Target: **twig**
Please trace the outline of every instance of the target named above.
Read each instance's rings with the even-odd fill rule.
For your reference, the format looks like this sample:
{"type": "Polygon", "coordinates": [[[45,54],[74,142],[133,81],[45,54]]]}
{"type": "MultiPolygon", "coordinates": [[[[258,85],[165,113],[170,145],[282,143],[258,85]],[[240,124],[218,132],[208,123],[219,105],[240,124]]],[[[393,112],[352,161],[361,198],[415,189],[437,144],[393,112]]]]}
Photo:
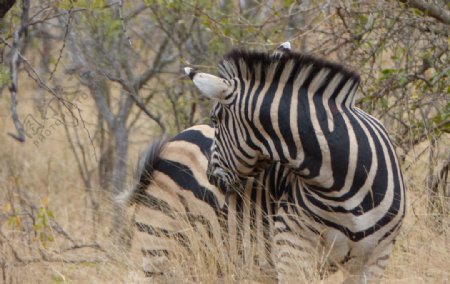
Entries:
{"type": "Polygon", "coordinates": [[[116,82],[120,84],[126,92],[130,95],[133,100],[134,103],[150,118],[156,122],[161,129],[164,134],[166,131],[166,129],[165,125],[161,122],[161,117],[154,114],[147,109],[142,100],[142,98],[137,95],[134,90],[131,89],[125,81],[119,78],[112,77],[112,76],[106,73],[104,73],[105,77],[114,82],[116,82]]]}
{"type": "Polygon", "coordinates": [[[8,242],[8,239],[1,230],[0,228],[0,237],[5,240],[3,242],[7,244],[9,246],[14,257],[17,261],[23,261],[22,258],[19,257],[19,255],[10,242],[8,242]]]}
{"type": "Polygon", "coordinates": [[[38,257],[25,259],[23,259],[15,263],[9,264],[12,266],[18,267],[19,266],[25,266],[34,263],[44,262],[55,263],[77,264],[88,263],[102,263],[106,261],[105,259],[97,257],[83,259],[83,258],[74,259],[57,257],[52,257],[45,255],[41,258],[38,257]]]}
{"type": "Polygon", "coordinates": [[[74,7],[73,8],[73,4],[71,1],[71,6],[69,10],[68,11],[68,15],[66,27],[63,39],[63,43],[61,48],[59,51],[59,55],[55,65],[52,71],[51,72],[48,80],[50,81],[53,77],[54,73],[55,73],[58,66],[62,57],[63,51],[65,49],[67,36],[69,32],[70,24],[72,16],[72,11],[74,7]]]}
{"type": "Polygon", "coordinates": [[[143,103],[141,98],[134,93],[132,92],[129,93],[136,105],[148,116],[158,124],[158,125],[161,129],[163,133],[166,133],[166,128],[164,124],[161,120],[161,117],[153,114],[147,109],[143,103]]]}
{"type": "Polygon", "coordinates": [[[81,249],[86,248],[92,248],[106,253],[107,251],[97,243],[92,243],[94,244],[76,244],[72,246],[62,249],[58,251],[52,251],[55,253],[60,254],[73,250],[81,249]]]}
{"type": "Polygon", "coordinates": [[[140,4],[123,16],[123,18],[126,22],[127,21],[133,18],[141,13],[147,9],[147,6],[143,3],[140,4]]]}
{"type": "MultiPolygon", "coordinates": [[[[69,101],[65,100],[56,93],[56,91],[51,88],[47,85],[45,83],[41,78],[37,72],[25,57],[19,52],[17,53],[21,61],[22,62],[23,62],[26,69],[25,69],[29,77],[41,88],[47,91],[54,96],[57,100],[61,102],[70,113],[75,117],[74,113],[73,115],[72,107],[74,107],[78,109],[76,105],[75,105],[69,101]]],[[[0,37],[1,42],[11,49],[13,48],[6,40],[6,39],[1,36],[0,37]]]]}
{"type": "Polygon", "coordinates": [[[409,7],[411,7],[417,9],[421,11],[426,15],[434,18],[445,24],[450,25],[450,12],[444,7],[446,6],[440,7],[432,3],[427,3],[426,1],[418,0],[398,0],[403,3],[404,3],[409,7]]]}
{"type": "Polygon", "coordinates": [[[132,45],[131,40],[126,30],[125,22],[123,14],[123,0],[120,0],[119,3],[119,9],[118,7],[119,16],[121,23],[123,35],[125,36],[128,42],[130,48],[132,48],[132,45]]]}
{"type": "MultiPolygon", "coordinates": [[[[83,119],[82,120],[81,111],[76,105],[71,102],[64,99],[57,94],[55,90],[46,85],[40,77],[37,72],[23,55],[18,51],[17,55],[25,65],[27,74],[31,78],[37,83],[39,87],[47,91],[51,94],[68,110],[72,117],[76,118],[77,117],[73,111],[72,108],[76,109],[81,120],[83,125],[83,128],[87,134],[91,144],[94,150],[94,156],[97,161],[97,157],[93,141],[83,119]]],[[[22,128],[23,141],[19,140],[20,136],[18,137],[12,134],[8,133],[12,137],[22,142],[23,142],[25,138],[24,133],[22,128]]],[[[0,36],[0,39],[4,44],[12,49],[12,48],[3,37],[0,36]]],[[[18,119],[13,121],[17,121],[21,126],[20,122],[18,119]]],[[[11,105],[15,107],[14,104],[11,105]]],[[[19,135],[21,133],[19,130],[19,135]]]]}

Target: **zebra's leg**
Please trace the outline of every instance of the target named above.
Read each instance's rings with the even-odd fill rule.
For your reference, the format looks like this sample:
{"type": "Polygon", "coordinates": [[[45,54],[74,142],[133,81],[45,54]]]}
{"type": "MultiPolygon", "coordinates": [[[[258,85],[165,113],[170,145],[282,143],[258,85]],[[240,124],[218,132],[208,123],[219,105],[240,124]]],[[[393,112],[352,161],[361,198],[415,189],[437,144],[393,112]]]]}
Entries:
{"type": "Polygon", "coordinates": [[[278,277],[279,283],[310,283],[320,278],[317,268],[317,248],[319,244],[318,238],[311,237],[311,232],[309,232],[302,226],[303,222],[293,215],[280,208],[278,213],[275,218],[274,227],[275,225],[273,242],[274,252],[274,259],[278,277]]]}
{"type": "MultiPolygon", "coordinates": [[[[363,264],[352,262],[345,266],[348,268],[349,275],[344,281],[345,284],[354,283],[379,283],[381,279],[388,264],[389,258],[392,252],[394,242],[391,242],[383,247],[377,247],[369,257],[367,261],[363,264]]],[[[359,261],[356,257],[354,261],[359,261]]]]}
{"type": "Polygon", "coordinates": [[[180,255],[183,256],[189,255],[189,250],[186,248],[184,243],[177,237],[169,236],[157,232],[153,234],[141,234],[141,239],[145,241],[141,242],[140,241],[143,258],[142,268],[146,277],[152,277],[152,279],[160,278],[171,274],[171,268],[174,262],[180,255]]]}
{"type": "Polygon", "coordinates": [[[390,242],[390,243],[386,245],[382,248],[377,249],[376,253],[373,253],[365,267],[364,274],[369,281],[367,283],[375,283],[379,282],[382,277],[387,266],[394,246],[394,242],[390,242]]]}
{"type": "Polygon", "coordinates": [[[162,276],[164,273],[165,267],[167,267],[168,262],[168,258],[167,251],[163,250],[158,251],[156,250],[151,250],[145,251],[144,248],[142,252],[143,254],[143,262],[142,266],[144,273],[146,277],[155,277],[162,276]]]}
{"type": "Polygon", "coordinates": [[[136,212],[135,221],[134,219],[136,229],[133,244],[136,248],[139,247],[143,255],[143,270],[146,276],[151,277],[155,277],[164,275],[170,272],[170,267],[169,263],[170,259],[174,259],[174,255],[189,255],[187,249],[189,240],[183,232],[189,231],[190,226],[180,209],[178,215],[172,215],[167,212],[162,212],[160,208],[155,207],[139,206],[136,212]]]}

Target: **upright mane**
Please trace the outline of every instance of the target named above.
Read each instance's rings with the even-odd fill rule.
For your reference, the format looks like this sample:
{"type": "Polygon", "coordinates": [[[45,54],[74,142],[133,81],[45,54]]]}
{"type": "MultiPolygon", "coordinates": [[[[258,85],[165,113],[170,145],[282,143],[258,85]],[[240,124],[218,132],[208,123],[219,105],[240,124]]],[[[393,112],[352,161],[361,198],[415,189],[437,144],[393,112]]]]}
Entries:
{"type": "MultiPolygon", "coordinates": [[[[309,83],[322,71],[327,71],[326,76],[323,76],[323,80],[322,85],[327,85],[334,76],[340,75],[342,84],[351,81],[351,91],[355,91],[360,82],[360,76],[355,72],[339,64],[324,60],[308,55],[296,52],[289,52],[281,54],[273,54],[265,52],[254,51],[242,49],[234,49],[224,56],[218,67],[219,71],[219,76],[228,80],[234,78],[238,78],[246,80],[253,78],[258,81],[266,81],[268,77],[274,80],[279,80],[281,76],[271,76],[277,73],[281,73],[287,67],[292,68],[289,78],[284,78],[284,80],[295,79],[304,69],[309,68],[309,78],[304,81],[304,85],[309,83]]],[[[348,96],[348,93],[342,95],[348,96]]]]}

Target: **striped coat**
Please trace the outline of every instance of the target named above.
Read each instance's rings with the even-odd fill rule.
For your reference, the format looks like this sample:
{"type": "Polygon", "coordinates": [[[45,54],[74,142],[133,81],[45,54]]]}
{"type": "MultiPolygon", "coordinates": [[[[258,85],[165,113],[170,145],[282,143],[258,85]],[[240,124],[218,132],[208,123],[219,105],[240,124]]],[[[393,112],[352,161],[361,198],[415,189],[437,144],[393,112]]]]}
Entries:
{"type": "MultiPolygon", "coordinates": [[[[339,65],[290,51],[278,57],[267,53],[242,50],[234,50],[227,54],[219,65],[219,77],[187,68],[186,72],[203,95],[215,101],[211,116],[215,129],[215,137],[208,169],[209,173],[229,185],[238,184],[240,179],[251,175],[266,162],[278,162],[290,169],[291,173],[298,177],[302,190],[298,191],[293,186],[289,194],[293,202],[285,208],[285,216],[302,216],[299,212],[303,211],[308,220],[308,228],[323,240],[323,248],[331,262],[342,265],[348,273],[347,282],[377,281],[382,275],[405,214],[405,192],[400,167],[387,132],[378,120],[354,106],[354,100],[359,81],[358,75],[339,65]]],[[[291,231],[297,231],[294,227],[285,226],[291,231]]]]}
{"type": "Polygon", "coordinates": [[[136,185],[121,198],[121,202],[137,205],[134,220],[136,231],[133,243],[141,247],[144,258],[143,269],[147,276],[153,276],[170,273],[170,259],[181,259],[187,261],[192,254],[197,254],[201,251],[214,256],[217,266],[217,274],[225,275],[231,262],[237,265],[235,269],[260,270],[261,278],[274,277],[273,256],[273,242],[275,211],[278,206],[276,200],[281,193],[265,189],[269,184],[273,188],[282,188],[276,184],[282,179],[277,174],[284,174],[279,169],[279,165],[270,167],[258,176],[242,181],[243,195],[233,193],[226,195],[226,190],[209,183],[206,172],[213,135],[213,128],[206,125],[199,125],[185,130],[168,141],[157,141],[151,144],[141,157],[136,174],[136,185]]]}

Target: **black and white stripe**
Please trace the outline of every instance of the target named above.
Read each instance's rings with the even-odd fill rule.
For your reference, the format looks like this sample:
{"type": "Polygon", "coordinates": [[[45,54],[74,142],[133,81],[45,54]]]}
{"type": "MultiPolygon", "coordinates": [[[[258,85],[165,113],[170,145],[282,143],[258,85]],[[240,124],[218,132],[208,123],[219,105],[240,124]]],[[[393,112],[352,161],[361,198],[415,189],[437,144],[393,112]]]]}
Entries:
{"type": "Polygon", "coordinates": [[[281,184],[284,172],[280,170],[280,165],[272,166],[257,176],[242,181],[242,194],[232,193],[226,196],[226,191],[209,183],[206,172],[210,150],[213,139],[214,129],[206,125],[199,125],[186,130],[177,135],[169,141],[155,141],[142,155],[137,169],[136,186],[122,198],[122,202],[137,205],[134,221],[136,229],[135,242],[142,246],[144,257],[144,270],[147,276],[169,273],[168,258],[181,252],[175,250],[185,250],[186,256],[196,252],[194,242],[200,239],[204,247],[221,256],[217,261],[218,270],[225,271],[230,261],[241,268],[258,266],[264,273],[274,276],[273,259],[274,217],[278,206],[276,201],[283,193],[265,188],[269,186],[275,189],[283,188],[281,184]]]}
{"type": "MultiPolygon", "coordinates": [[[[362,282],[379,278],[382,274],[405,214],[405,192],[400,167],[393,147],[386,131],[379,121],[354,106],[354,99],[360,80],[358,75],[342,66],[293,52],[285,53],[281,56],[244,50],[232,50],[219,65],[220,78],[209,74],[197,73],[192,78],[196,86],[208,97],[216,101],[211,116],[216,130],[208,171],[228,184],[237,184],[241,178],[251,175],[262,161],[279,162],[290,169],[298,178],[299,186],[292,186],[287,203],[279,209],[284,211],[286,228],[294,232],[300,232],[306,221],[309,229],[321,237],[323,249],[332,263],[343,264],[350,275],[346,281],[362,282]],[[300,216],[301,222],[290,222],[293,216],[300,216]]],[[[315,235],[305,234],[306,239],[315,235]]]]}

